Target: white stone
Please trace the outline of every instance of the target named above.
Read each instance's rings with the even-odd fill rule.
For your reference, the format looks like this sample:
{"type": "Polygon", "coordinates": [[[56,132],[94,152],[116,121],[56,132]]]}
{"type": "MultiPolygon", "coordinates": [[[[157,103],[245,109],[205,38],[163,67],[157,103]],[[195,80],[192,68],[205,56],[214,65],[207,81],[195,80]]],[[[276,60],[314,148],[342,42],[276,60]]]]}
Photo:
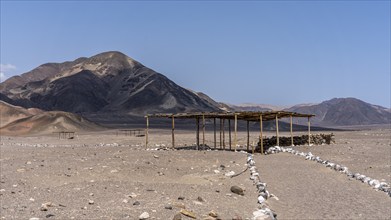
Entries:
{"type": "Polygon", "coordinates": [[[262,196],[258,196],[258,203],[263,204],[261,203],[265,202],[265,198],[262,196]]]}
{"type": "Polygon", "coordinates": [[[230,171],[230,172],[225,173],[225,176],[230,177],[236,174],[235,173],[234,171],[230,171]]]}
{"type": "Polygon", "coordinates": [[[149,219],[148,218],[150,217],[148,212],[144,212],[139,216],[139,220],[149,219]]]}

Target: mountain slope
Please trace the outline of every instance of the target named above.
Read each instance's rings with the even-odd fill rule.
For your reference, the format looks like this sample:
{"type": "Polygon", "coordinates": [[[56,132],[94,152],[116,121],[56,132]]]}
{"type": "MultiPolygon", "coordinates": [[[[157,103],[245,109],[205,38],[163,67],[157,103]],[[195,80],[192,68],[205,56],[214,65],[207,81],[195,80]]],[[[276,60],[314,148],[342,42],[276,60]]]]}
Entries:
{"type": "Polygon", "coordinates": [[[165,112],[220,111],[219,107],[212,102],[206,100],[194,93],[177,85],[166,77],[146,67],[134,60],[119,52],[106,52],[87,58],[80,58],[75,61],[55,64],[45,64],[33,70],[18,77],[13,77],[0,84],[1,99],[11,99],[12,103],[16,103],[26,107],[37,107],[47,110],[57,110],[78,113],[85,115],[100,113],[101,114],[120,114],[142,116],[148,113],[165,112]]]}
{"type": "Polygon", "coordinates": [[[72,113],[65,112],[59,111],[52,111],[48,112],[44,112],[15,120],[8,124],[0,128],[0,133],[3,135],[13,135],[11,136],[20,135],[49,134],[53,132],[66,131],[94,131],[102,129],[102,127],[79,116],[72,113]]]}
{"type": "Polygon", "coordinates": [[[358,125],[381,124],[386,124],[390,123],[391,113],[387,109],[380,106],[374,105],[367,103],[355,98],[336,98],[323,102],[319,104],[309,105],[299,105],[283,110],[317,115],[311,119],[311,122],[316,125],[327,126],[358,125]]]}
{"type": "Polygon", "coordinates": [[[89,131],[102,129],[101,126],[89,121],[78,115],[71,113],[59,111],[52,111],[46,112],[42,110],[33,108],[26,109],[22,107],[13,105],[2,101],[0,101],[0,123],[1,121],[0,132],[1,135],[27,135],[49,133],[57,131],[89,131]]]}
{"type": "Polygon", "coordinates": [[[43,112],[42,110],[33,108],[27,109],[17,106],[12,105],[3,101],[0,101],[0,127],[1,127],[11,122],[19,119],[24,118],[43,112]]]}

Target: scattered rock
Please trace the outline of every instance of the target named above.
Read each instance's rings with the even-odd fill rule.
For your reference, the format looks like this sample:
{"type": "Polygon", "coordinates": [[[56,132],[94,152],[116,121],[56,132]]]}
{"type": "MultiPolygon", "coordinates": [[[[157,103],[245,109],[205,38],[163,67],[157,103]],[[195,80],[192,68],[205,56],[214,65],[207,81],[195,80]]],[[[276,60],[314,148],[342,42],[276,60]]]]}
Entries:
{"type": "Polygon", "coordinates": [[[157,155],[153,155],[154,158],[159,158],[159,156],[157,155]]]}
{"type": "Polygon", "coordinates": [[[197,199],[197,201],[201,202],[205,202],[205,201],[202,197],[198,196],[197,199]]]}
{"type": "Polygon", "coordinates": [[[45,205],[43,203],[40,209],[42,211],[48,211],[48,207],[45,205]]]}
{"type": "Polygon", "coordinates": [[[196,205],[203,205],[203,203],[198,201],[194,201],[192,202],[196,205]]]}
{"type": "Polygon", "coordinates": [[[241,187],[234,185],[236,186],[232,186],[230,190],[232,190],[230,191],[236,194],[241,195],[243,196],[244,194],[244,191],[241,187]]]}
{"type": "Polygon", "coordinates": [[[53,214],[49,214],[44,217],[48,218],[56,216],[53,214]]]}
{"type": "Polygon", "coordinates": [[[43,203],[41,206],[40,210],[43,211],[48,211],[48,207],[53,207],[54,206],[53,203],[49,202],[45,202],[47,203],[43,203]]]}
{"type": "Polygon", "coordinates": [[[212,217],[217,218],[218,216],[218,214],[213,210],[209,212],[208,215],[212,217]]]}
{"type": "Polygon", "coordinates": [[[181,220],[182,218],[181,213],[176,213],[173,218],[173,220],[181,220]]]}
{"type": "Polygon", "coordinates": [[[173,206],[172,208],[172,205],[168,204],[167,205],[166,204],[164,208],[167,209],[172,210],[173,206]]]}
{"type": "Polygon", "coordinates": [[[178,200],[184,200],[186,198],[182,196],[180,196],[179,198],[178,196],[178,200]]]}
{"type": "Polygon", "coordinates": [[[89,200],[88,203],[89,204],[91,205],[95,203],[94,202],[93,200],[89,200]]]}
{"type": "Polygon", "coordinates": [[[148,219],[150,216],[148,212],[144,212],[139,216],[139,220],[141,220],[148,219]]]}
{"type": "Polygon", "coordinates": [[[137,194],[136,194],[132,192],[132,193],[128,195],[128,197],[133,198],[137,197],[137,194]]]}
{"type": "Polygon", "coordinates": [[[28,220],[40,220],[40,218],[34,217],[33,217],[28,220]]]}
{"type": "Polygon", "coordinates": [[[126,199],[125,199],[121,202],[126,203],[130,202],[126,199]]]}
{"type": "Polygon", "coordinates": [[[173,206],[178,208],[185,209],[185,205],[182,203],[173,203],[173,206]]]}
{"type": "Polygon", "coordinates": [[[194,213],[190,211],[185,209],[181,209],[180,212],[181,213],[186,216],[192,218],[196,219],[196,217],[195,213],[194,213]]]}
{"type": "Polygon", "coordinates": [[[135,205],[140,205],[140,202],[138,201],[136,201],[132,204],[135,205]]]}
{"type": "Polygon", "coordinates": [[[230,177],[235,175],[235,172],[234,171],[230,171],[230,172],[225,173],[225,176],[230,177]]]}

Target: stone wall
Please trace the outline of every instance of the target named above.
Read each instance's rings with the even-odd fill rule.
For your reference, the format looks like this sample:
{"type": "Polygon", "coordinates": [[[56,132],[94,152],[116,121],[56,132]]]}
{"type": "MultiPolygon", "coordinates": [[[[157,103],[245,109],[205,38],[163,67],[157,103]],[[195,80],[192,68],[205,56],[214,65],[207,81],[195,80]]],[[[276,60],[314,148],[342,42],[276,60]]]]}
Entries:
{"type": "MultiPolygon", "coordinates": [[[[318,145],[335,143],[334,134],[332,133],[330,134],[311,134],[311,144],[318,145]]],[[[264,138],[263,141],[264,151],[265,151],[270,147],[276,146],[277,144],[277,140],[276,136],[273,136],[269,138],[264,138]]],[[[304,135],[300,136],[295,136],[293,137],[293,141],[295,146],[300,145],[308,145],[308,135],[304,135]]],[[[291,137],[289,137],[283,136],[285,137],[279,137],[279,146],[291,146],[291,137]]],[[[257,150],[261,149],[260,148],[260,142],[258,142],[257,150]]]]}

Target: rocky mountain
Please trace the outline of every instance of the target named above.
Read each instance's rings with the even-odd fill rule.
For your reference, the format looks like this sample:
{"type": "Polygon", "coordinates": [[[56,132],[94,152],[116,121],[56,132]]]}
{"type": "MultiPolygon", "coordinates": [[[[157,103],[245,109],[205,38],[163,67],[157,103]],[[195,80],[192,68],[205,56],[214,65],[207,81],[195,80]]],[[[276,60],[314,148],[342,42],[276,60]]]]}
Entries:
{"type": "MultiPolygon", "coordinates": [[[[354,98],[336,98],[323,102],[319,104],[305,105],[297,105],[283,110],[288,111],[292,111],[302,113],[314,114],[317,115],[310,120],[314,125],[325,126],[336,126],[359,125],[382,124],[389,124],[391,119],[391,114],[388,109],[377,105],[373,105],[365,102],[361,100],[354,98]]],[[[301,121],[301,123],[307,123],[302,121],[301,121]]]]}
{"type": "Polygon", "coordinates": [[[12,77],[0,84],[0,99],[26,107],[36,107],[46,110],[57,110],[82,114],[86,116],[91,115],[124,115],[143,116],[148,113],[167,112],[221,111],[219,106],[208,97],[203,96],[181,87],[163,75],[158,73],[127,56],[119,52],[106,52],[87,58],[80,58],[70,62],[44,64],[31,71],[18,76],[12,77]]]}

